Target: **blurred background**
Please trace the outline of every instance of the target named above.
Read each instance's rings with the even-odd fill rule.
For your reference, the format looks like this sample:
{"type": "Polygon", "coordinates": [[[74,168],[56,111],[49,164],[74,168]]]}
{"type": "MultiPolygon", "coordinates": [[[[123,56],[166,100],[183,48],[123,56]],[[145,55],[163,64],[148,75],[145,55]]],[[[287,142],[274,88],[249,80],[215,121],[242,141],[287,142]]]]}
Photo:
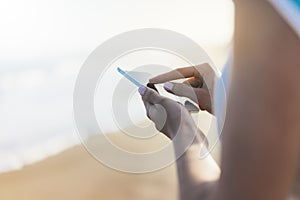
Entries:
{"type": "Polygon", "coordinates": [[[174,166],[153,174],[137,176],[119,173],[104,167],[91,158],[89,154],[82,149],[76,130],[73,118],[72,99],[74,84],[80,68],[88,56],[98,45],[117,34],[139,28],[159,28],[172,30],[185,35],[195,41],[204,48],[217,67],[221,69],[226,59],[230,47],[233,31],[234,4],[229,0],[149,0],[144,1],[134,0],[89,1],[77,0],[0,0],[0,122],[0,173],[0,198],[13,199],[46,199],[44,195],[58,199],[72,198],[77,199],[94,199],[105,198],[114,199],[125,198],[124,194],[129,196],[151,194],[148,199],[155,199],[155,195],[161,195],[154,189],[157,185],[157,181],[173,191],[176,198],[176,179],[174,166]],[[109,193],[100,192],[111,189],[116,180],[123,187],[122,191],[109,193]],[[135,189],[123,188],[129,180],[141,186],[139,192],[135,189]],[[85,185],[79,184],[80,180],[84,180],[85,185]],[[70,190],[74,188],[81,188],[80,191],[70,190]],[[160,177],[169,177],[162,181],[160,177]]]}

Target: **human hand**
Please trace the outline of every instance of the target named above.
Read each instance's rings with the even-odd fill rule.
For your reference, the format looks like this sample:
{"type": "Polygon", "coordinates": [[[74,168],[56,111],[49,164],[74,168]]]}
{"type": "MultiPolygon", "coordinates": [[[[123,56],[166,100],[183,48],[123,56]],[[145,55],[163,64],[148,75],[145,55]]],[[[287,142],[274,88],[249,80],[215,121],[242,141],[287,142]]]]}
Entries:
{"type": "Polygon", "coordinates": [[[168,137],[173,140],[175,155],[180,155],[180,158],[176,160],[181,197],[189,197],[194,196],[194,188],[199,188],[199,192],[197,194],[201,193],[201,197],[209,198],[212,189],[214,189],[214,185],[212,181],[214,181],[219,177],[220,171],[216,163],[209,155],[203,159],[198,159],[197,155],[200,151],[202,147],[200,144],[208,145],[206,137],[197,127],[187,109],[181,104],[168,98],[162,96],[151,88],[144,87],[140,87],[139,90],[146,109],[147,115],[155,124],[156,128],[166,135],[168,137]],[[184,154],[181,153],[184,148],[184,154]],[[188,149],[186,145],[189,145],[188,149]]]}
{"type": "Polygon", "coordinates": [[[145,87],[139,87],[139,93],[141,94],[146,110],[148,118],[154,122],[157,129],[171,139],[173,139],[178,132],[186,132],[189,134],[194,133],[192,134],[197,134],[197,128],[192,118],[189,113],[184,106],[179,103],[168,98],[162,96],[152,89],[145,87]]]}
{"type": "Polygon", "coordinates": [[[183,96],[189,98],[198,104],[201,110],[205,110],[212,113],[212,104],[213,92],[215,84],[215,79],[216,75],[213,69],[209,64],[205,63],[200,65],[176,69],[171,71],[157,76],[150,79],[149,82],[155,84],[161,83],[165,83],[164,88],[169,92],[178,96],[183,96]],[[183,78],[190,78],[182,83],[167,82],[174,80],[183,78]]]}

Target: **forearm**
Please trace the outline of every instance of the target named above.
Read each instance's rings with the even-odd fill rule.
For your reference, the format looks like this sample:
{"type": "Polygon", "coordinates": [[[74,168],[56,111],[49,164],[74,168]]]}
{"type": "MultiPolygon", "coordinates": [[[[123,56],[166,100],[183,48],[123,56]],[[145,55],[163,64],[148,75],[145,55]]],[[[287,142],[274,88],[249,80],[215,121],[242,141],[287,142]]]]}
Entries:
{"type": "MultiPolygon", "coordinates": [[[[203,140],[200,138],[195,137],[195,139],[190,147],[176,162],[177,166],[178,180],[179,185],[180,199],[189,200],[197,200],[195,199],[207,200],[211,199],[212,192],[215,188],[215,182],[219,177],[220,171],[218,166],[215,162],[210,155],[203,159],[198,158],[201,149],[201,144],[205,144],[203,140]]],[[[178,147],[174,146],[175,154],[178,147]]]]}

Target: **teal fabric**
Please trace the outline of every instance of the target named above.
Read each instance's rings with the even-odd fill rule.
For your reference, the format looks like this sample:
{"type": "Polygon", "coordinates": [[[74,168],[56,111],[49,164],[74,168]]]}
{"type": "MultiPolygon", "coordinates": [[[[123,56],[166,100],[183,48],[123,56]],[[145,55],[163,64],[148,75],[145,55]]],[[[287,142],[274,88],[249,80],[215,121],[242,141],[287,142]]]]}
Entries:
{"type": "Polygon", "coordinates": [[[299,13],[300,11],[300,0],[290,0],[293,5],[298,8],[299,13]]]}

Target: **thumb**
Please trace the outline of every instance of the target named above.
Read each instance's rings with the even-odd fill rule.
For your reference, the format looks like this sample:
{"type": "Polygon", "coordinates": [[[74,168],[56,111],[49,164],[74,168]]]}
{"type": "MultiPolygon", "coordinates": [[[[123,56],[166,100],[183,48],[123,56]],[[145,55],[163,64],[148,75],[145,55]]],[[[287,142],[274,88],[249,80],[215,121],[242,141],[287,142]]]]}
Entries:
{"type": "Polygon", "coordinates": [[[145,102],[149,102],[151,104],[156,104],[160,102],[160,101],[164,98],[160,95],[154,90],[150,88],[143,86],[139,88],[138,91],[142,97],[142,100],[145,102]]]}

